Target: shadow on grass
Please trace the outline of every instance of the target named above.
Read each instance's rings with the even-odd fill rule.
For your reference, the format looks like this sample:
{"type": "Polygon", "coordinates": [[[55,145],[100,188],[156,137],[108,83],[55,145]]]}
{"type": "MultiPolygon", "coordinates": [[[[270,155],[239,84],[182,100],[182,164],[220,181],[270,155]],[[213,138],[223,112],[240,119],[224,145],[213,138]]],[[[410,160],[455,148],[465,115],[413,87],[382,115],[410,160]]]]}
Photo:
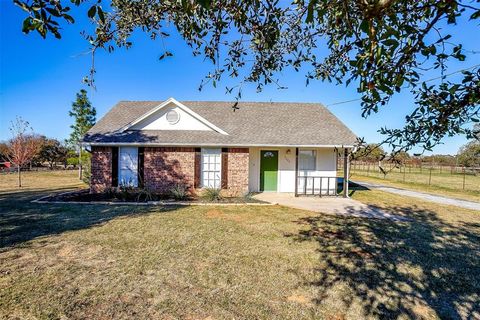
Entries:
{"type": "MultiPolygon", "coordinates": [[[[350,180],[349,181],[348,186],[349,190],[349,194],[350,198],[357,190],[370,190],[368,187],[358,184],[350,180]]],[[[337,194],[341,195],[342,193],[343,195],[343,178],[338,178],[337,185],[337,194]]]]}
{"type": "Polygon", "coordinates": [[[285,235],[297,241],[314,241],[318,243],[319,262],[315,271],[315,281],[305,280],[305,285],[315,287],[318,293],[315,302],[320,305],[336,288],[347,283],[349,289],[339,297],[347,308],[355,301],[360,301],[366,317],[374,317],[384,319],[396,319],[402,316],[407,318],[480,319],[480,225],[475,222],[469,223],[461,222],[454,225],[440,220],[434,212],[407,205],[408,206],[382,208],[393,213],[412,217],[416,220],[412,222],[395,222],[388,220],[351,218],[322,215],[300,219],[296,222],[302,225],[302,230],[295,234],[285,235]]]}
{"type": "Polygon", "coordinates": [[[101,224],[118,217],[152,213],[153,212],[174,210],[179,207],[171,207],[161,208],[149,206],[95,205],[85,204],[86,205],[70,204],[43,204],[33,203],[30,201],[45,195],[72,190],[72,188],[61,188],[53,190],[51,189],[41,189],[27,190],[16,192],[0,193],[0,250],[4,250],[8,247],[20,244],[38,237],[57,234],[67,231],[82,229],[101,224]]]}

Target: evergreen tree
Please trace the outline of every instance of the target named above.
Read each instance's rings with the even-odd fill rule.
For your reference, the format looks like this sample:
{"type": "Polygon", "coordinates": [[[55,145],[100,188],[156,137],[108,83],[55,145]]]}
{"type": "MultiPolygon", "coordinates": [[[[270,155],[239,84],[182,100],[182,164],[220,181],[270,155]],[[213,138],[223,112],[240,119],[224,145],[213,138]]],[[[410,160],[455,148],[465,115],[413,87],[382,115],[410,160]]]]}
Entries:
{"type": "MultiPolygon", "coordinates": [[[[69,116],[75,119],[74,125],[71,125],[72,130],[68,143],[73,146],[78,146],[79,158],[79,177],[82,181],[83,177],[82,160],[82,148],[80,142],[88,130],[95,124],[96,120],[96,110],[91,104],[87,96],[87,90],[81,89],[79,93],[76,94],[76,100],[72,104],[72,109],[69,113],[69,116]]],[[[86,163],[88,168],[88,159],[86,163]]],[[[87,171],[87,177],[89,174],[87,171]]]]}
{"type": "Polygon", "coordinates": [[[91,104],[87,96],[87,90],[81,89],[79,93],[76,94],[76,100],[72,104],[72,109],[69,113],[69,116],[74,118],[75,120],[74,124],[70,126],[73,130],[70,135],[69,143],[73,145],[78,145],[81,140],[88,130],[95,124],[96,120],[96,110],[91,104]]]}

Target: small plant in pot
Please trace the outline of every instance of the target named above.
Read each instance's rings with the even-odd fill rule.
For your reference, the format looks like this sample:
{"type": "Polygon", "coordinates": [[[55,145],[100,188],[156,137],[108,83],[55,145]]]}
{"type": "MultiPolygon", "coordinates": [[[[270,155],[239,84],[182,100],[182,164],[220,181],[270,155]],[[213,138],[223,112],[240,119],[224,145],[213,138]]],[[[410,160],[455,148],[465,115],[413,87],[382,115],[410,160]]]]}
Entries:
{"type": "Polygon", "coordinates": [[[202,194],[202,198],[207,201],[216,202],[222,200],[221,189],[219,188],[215,188],[209,187],[204,189],[202,194]]]}

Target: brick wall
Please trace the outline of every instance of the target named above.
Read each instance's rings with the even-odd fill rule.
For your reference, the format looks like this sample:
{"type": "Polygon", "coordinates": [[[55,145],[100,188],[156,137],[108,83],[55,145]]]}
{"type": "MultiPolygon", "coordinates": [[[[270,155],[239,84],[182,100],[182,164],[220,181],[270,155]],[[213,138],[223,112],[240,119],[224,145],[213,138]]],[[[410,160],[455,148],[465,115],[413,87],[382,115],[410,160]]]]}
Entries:
{"type": "Polygon", "coordinates": [[[228,148],[228,169],[227,171],[228,179],[227,183],[229,192],[235,195],[240,195],[248,191],[249,183],[248,179],[249,175],[249,148],[228,148]]]}
{"type": "MultiPolygon", "coordinates": [[[[146,187],[157,193],[168,193],[172,187],[179,183],[184,184],[193,192],[195,175],[195,148],[167,147],[145,147],[144,152],[144,183],[146,187]]],[[[227,190],[230,195],[240,195],[248,190],[249,151],[248,148],[228,148],[227,159],[227,190]]],[[[112,186],[112,149],[109,147],[92,147],[92,159],[91,192],[97,193],[103,191],[107,188],[112,186]]]]}
{"type": "Polygon", "coordinates": [[[91,192],[96,193],[101,192],[112,185],[112,151],[110,147],[104,147],[92,146],[91,163],[91,171],[90,188],[91,192]]]}
{"type": "Polygon", "coordinates": [[[194,184],[195,158],[195,148],[165,147],[146,147],[144,151],[144,178],[145,186],[158,193],[168,193],[172,187],[179,183],[185,184],[189,189],[193,189],[194,184]]]}

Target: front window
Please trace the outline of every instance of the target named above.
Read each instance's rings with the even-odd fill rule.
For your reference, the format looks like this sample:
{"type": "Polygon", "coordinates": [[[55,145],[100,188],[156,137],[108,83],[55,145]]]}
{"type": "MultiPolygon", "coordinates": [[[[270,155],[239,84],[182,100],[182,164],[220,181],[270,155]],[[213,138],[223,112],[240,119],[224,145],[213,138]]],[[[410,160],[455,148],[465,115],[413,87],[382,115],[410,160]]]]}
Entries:
{"type": "Polygon", "coordinates": [[[304,171],[315,171],[316,169],[316,151],[314,150],[299,150],[298,159],[298,166],[299,170],[304,171]]]}
{"type": "Polygon", "coordinates": [[[221,188],[221,149],[202,149],[202,186],[212,188],[221,188]]]}

